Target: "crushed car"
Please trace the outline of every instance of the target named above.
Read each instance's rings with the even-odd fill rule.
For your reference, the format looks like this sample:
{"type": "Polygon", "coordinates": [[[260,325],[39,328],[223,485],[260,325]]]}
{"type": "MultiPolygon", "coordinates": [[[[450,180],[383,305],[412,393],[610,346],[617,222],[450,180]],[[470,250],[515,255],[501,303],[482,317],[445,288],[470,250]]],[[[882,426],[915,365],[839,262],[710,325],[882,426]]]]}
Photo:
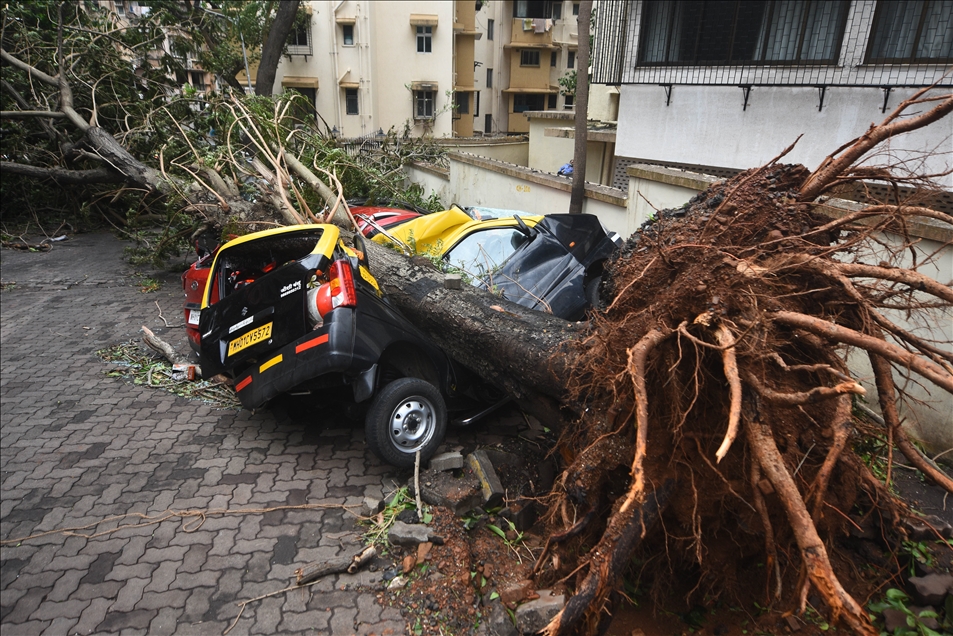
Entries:
{"type": "MultiPolygon", "coordinates": [[[[202,287],[198,310],[187,304],[187,324],[195,330],[203,377],[224,374],[232,379],[242,406],[256,409],[278,395],[310,393],[336,399],[345,394],[355,403],[368,403],[365,425],[367,444],[382,460],[399,467],[413,467],[418,450],[422,461],[430,458],[442,441],[447,427],[448,409],[460,413],[486,408],[477,395],[481,386],[472,375],[449,358],[388,302],[370,271],[361,235],[355,235],[355,248],[346,246],[336,225],[317,224],[277,228],[236,238],[204,256],[182,277],[187,296],[202,287]]],[[[458,422],[466,425],[484,413],[458,422]]]]}
{"type": "Polygon", "coordinates": [[[461,273],[472,285],[492,291],[513,302],[569,320],[582,320],[587,310],[599,304],[599,290],[606,261],[622,246],[623,241],[617,234],[607,231],[596,216],[589,214],[554,214],[542,216],[528,215],[517,211],[475,207],[465,209],[455,204],[450,210],[428,214],[381,208],[353,207],[352,211],[363,234],[375,242],[396,244],[407,251],[431,256],[438,260],[445,271],[461,273]]]}

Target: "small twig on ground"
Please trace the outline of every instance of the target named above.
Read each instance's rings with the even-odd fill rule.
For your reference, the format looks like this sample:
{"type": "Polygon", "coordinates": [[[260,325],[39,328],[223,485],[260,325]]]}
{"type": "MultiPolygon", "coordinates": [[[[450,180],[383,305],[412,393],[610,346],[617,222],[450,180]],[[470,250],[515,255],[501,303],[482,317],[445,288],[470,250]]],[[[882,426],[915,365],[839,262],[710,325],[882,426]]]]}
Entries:
{"type": "Polygon", "coordinates": [[[164,317],[162,313],[161,307],[159,305],[158,301],[154,301],[159,313],[159,317],[163,322],[167,328],[180,328],[184,326],[184,324],[170,325],[164,317]]]}

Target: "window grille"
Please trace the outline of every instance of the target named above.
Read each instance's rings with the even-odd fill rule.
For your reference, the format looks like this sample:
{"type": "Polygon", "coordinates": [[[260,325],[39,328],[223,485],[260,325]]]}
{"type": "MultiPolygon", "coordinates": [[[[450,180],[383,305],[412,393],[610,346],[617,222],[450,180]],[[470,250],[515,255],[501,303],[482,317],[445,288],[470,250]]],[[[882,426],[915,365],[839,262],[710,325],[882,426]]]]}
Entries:
{"type": "Polygon", "coordinates": [[[867,52],[867,61],[885,63],[950,63],[953,59],[953,1],[925,1],[907,0],[900,2],[895,0],[878,2],[867,52]]]}
{"type": "Polygon", "coordinates": [[[953,57],[953,0],[920,0],[864,2],[801,0],[676,1],[670,0],[635,0],[628,2],[598,2],[593,56],[593,83],[611,84],[704,85],[742,86],[876,87],[886,89],[901,87],[953,86],[953,75],[942,77],[953,57]]]}
{"type": "Polygon", "coordinates": [[[522,49],[520,53],[520,66],[527,66],[536,67],[540,66],[540,50],[522,49]]]}
{"type": "Polygon", "coordinates": [[[293,28],[286,43],[285,52],[288,55],[300,55],[309,56],[313,54],[310,33],[310,24],[304,24],[293,28]]]}

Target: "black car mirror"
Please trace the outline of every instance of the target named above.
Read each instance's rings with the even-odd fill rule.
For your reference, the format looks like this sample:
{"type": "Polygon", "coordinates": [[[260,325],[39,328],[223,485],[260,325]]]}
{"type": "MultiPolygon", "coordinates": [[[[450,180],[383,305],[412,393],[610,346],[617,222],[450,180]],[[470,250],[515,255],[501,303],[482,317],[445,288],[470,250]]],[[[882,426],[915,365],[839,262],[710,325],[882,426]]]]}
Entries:
{"type": "Polygon", "coordinates": [[[531,238],[535,235],[535,231],[527,226],[525,222],[517,214],[513,217],[516,221],[520,232],[527,236],[527,237],[531,238]]]}

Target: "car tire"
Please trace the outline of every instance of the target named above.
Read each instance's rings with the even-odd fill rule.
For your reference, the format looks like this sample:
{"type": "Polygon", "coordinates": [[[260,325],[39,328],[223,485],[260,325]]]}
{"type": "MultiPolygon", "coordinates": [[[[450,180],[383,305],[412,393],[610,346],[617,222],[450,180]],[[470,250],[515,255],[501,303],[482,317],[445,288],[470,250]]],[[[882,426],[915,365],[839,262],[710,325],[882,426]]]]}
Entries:
{"type": "Polygon", "coordinates": [[[365,421],[366,440],[372,451],[384,461],[399,468],[413,468],[416,451],[420,450],[422,463],[431,457],[442,442],[447,429],[447,412],[444,400],[438,389],[431,384],[418,378],[404,377],[387,384],[373,399],[365,421]]]}
{"type": "Polygon", "coordinates": [[[599,293],[602,280],[602,275],[593,278],[586,283],[584,290],[586,301],[588,302],[590,309],[603,309],[599,293]]]}

